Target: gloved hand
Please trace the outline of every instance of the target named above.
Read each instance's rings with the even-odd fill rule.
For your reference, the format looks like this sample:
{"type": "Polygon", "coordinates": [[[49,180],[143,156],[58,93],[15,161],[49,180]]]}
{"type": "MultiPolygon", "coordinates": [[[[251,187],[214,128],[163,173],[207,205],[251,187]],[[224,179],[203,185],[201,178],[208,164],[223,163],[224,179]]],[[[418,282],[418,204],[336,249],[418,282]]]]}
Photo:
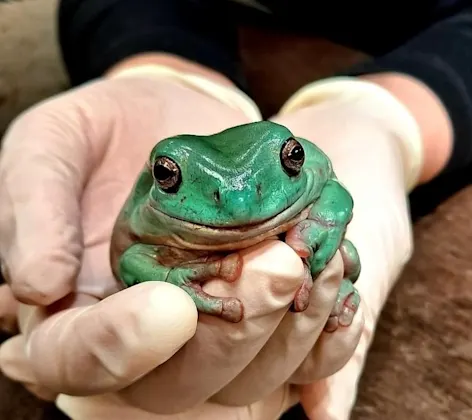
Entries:
{"type": "MultiPolygon", "coordinates": [[[[304,387],[302,393],[302,403],[310,420],[348,420],[356,397],[357,386],[380,312],[391,289],[412,252],[412,239],[407,194],[417,182],[422,165],[422,139],[416,122],[406,108],[386,90],[372,83],[348,78],[333,78],[306,86],[290,98],[274,120],[288,127],[296,135],[314,142],[331,158],[335,172],[354,198],[354,217],[348,228],[347,236],[357,247],[363,268],[356,285],[363,301],[366,319],[361,340],[352,358],[340,371],[325,380],[304,387]]],[[[294,377],[292,383],[298,383],[298,378],[294,377]]]]}
{"type": "Polygon", "coordinates": [[[2,284],[0,287],[0,330],[6,333],[11,334],[18,332],[17,326],[17,319],[19,306],[18,302],[14,297],[12,293],[11,289],[8,285],[2,284]]]}
{"type": "Polygon", "coordinates": [[[170,418],[202,418],[275,419],[286,408],[297,400],[297,390],[291,388],[287,379],[294,375],[309,383],[331,375],[348,360],[357,344],[363,324],[363,313],[360,309],[351,326],[331,334],[321,332],[335,301],[343,269],[340,255],[336,256],[316,283],[309,309],[303,314],[288,313],[288,308],[303,279],[302,262],[288,246],[278,241],[269,241],[245,251],[242,279],[234,284],[209,282],[206,290],[215,295],[236,295],[243,300],[246,310],[245,320],[238,325],[202,316],[197,326],[197,313],[187,295],[179,289],[163,283],[146,283],[116,293],[117,285],[111,274],[108,257],[109,240],[113,223],[148,153],[157,140],[179,133],[207,134],[258,119],[257,110],[247,98],[230,89],[205,80],[155,67],[141,67],[79,88],[39,105],[18,118],[7,133],[0,162],[0,252],[5,273],[15,297],[23,302],[19,312],[20,335],[9,340],[0,348],[0,366],[6,375],[27,384],[30,390],[44,397],[59,397],[56,404],[74,419],[116,418],[114,411],[129,419],[161,419],[156,413],[174,413],[189,409],[184,415],[170,418]]]}

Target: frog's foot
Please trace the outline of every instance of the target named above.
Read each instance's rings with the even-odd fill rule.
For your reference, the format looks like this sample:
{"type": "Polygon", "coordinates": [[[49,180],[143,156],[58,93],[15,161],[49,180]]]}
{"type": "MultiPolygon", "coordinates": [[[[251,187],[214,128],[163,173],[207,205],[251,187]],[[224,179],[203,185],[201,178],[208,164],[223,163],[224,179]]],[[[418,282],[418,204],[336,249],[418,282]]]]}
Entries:
{"type": "Polygon", "coordinates": [[[167,280],[177,285],[187,292],[192,298],[199,312],[219,317],[231,322],[238,322],[242,320],[244,309],[242,302],[238,298],[224,297],[218,297],[210,295],[202,290],[202,283],[210,279],[218,278],[228,282],[233,282],[239,278],[242,270],[242,258],[238,253],[234,253],[222,258],[217,259],[213,258],[201,263],[193,263],[172,269],[167,280]]]}
{"type": "Polygon", "coordinates": [[[144,244],[134,244],[124,252],[120,259],[118,269],[119,277],[127,287],[147,281],[158,281],[167,282],[183,289],[191,296],[199,312],[216,316],[232,322],[237,322],[243,318],[243,305],[238,299],[217,297],[210,296],[202,290],[202,283],[209,280],[218,278],[231,283],[240,277],[243,263],[240,253],[234,253],[223,257],[215,255],[211,257],[196,259],[190,262],[188,256],[180,250],[172,249],[144,244]]]}
{"type": "Polygon", "coordinates": [[[350,279],[343,279],[337,297],[336,301],[329,318],[323,330],[331,333],[336,331],[340,327],[346,327],[350,326],[359,307],[360,303],[360,296],[350,279]]]}
{"type": "Polygon", "coordinates": [[[304,277],[303,282],[296,294],[293,302],[291,308],[291,312],[302,312],[306,310],[309,304],[310,297],[311,291],[313,287],[313,279],[309,267],[304,263],[304,277]]]}
{"type": "Polygon", "coordinates": [[[299,312],[303,311],[307,308],[309,303],[310,293],[313,287],[313,283],[326,266],[337,250],[338,242],[337,237],[339,236],[337,230],[325,226],[320,222],[316,220],[306,219],[299,223],[286,233],[285,241],[297,254],[304,262],[306,269],[305,278],[301,287],[295,297],[291,310],[295,312],[299,312]]]}
{"type": "Polygon", "coordinates": [[[340,226],[313,219],[305,219],[288,231],[285,238],[285,242],[296,252],[299,257],[307,261],[314,281],[333,257],[340,246],[344,233],[344,229],[340,226]]]}

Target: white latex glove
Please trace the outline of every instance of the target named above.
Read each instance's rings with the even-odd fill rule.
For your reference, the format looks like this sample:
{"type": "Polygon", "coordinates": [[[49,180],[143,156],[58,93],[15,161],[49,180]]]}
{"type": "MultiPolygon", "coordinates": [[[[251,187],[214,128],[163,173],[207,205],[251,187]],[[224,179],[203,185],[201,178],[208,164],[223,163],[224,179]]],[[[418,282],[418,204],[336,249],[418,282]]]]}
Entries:
{"type": "Polygon", "coordinates": [[[363,326],[363,313],[360,309],[351,326],[330,334],[323,333],[323,328],[335,301],[343,269],[340,257],[336,256],[314,286],[310,308],[302,314],[286,313],[303,278],[302,262],[288,246],[278,241],[270,241],[245,251],[242,279],[233,284],[213,281],[205,287],[214,295],[239,296],[246,308],[245,320],[238,325],[200,315],[198,326],[195,308],[185,293],[169,284],[147,283],[118,292],[109,267],[108,253],[111,230],[117,215],[150,150],[157,140],[179,133],[207,134],[260,118],[256,109],[242,94],[202,79],[156,67],[144,67],[127,71],[117,78],[94,82],[39,105],[18,118],[7,133],[0,162],[0,252],[8,279],[16,298],[27,304],[20,308],[20,334],[0,347],[0,365],[6,376],[25,383],[36,394],[57,399],[58,406],[74,419],[114,418],[117,411],[122,418],[136,419],[163,418],[152,413],[172,414],[192,410],[173,418],[275,419],[298,397],[287,381],[294,373],[310,382],[329,376],[343,366],[355,349],[363,326]]]}
{"type": "MultiPolygon", "coordinates": [[[[377,85],[355,79],[336,78],[314,83],[297,92],[287,103],[275,121],[287,126],[292,132],[315,143],[329,155],[338,176],[353,196],[354,202],[354,217],[348,228],[347,236],[357,247],[362,264],[362,270],[356,286],[362,298],[366,317],[366,321],[360,343],[354,355],[342,370],[327,379],[316,384],[305,386],[302,392],[302,403],[310,419],[317,420],[348,420],[358,391],[357,386],[380,313],[388,294],[412,252],[412,239],[407,194],[417,181],[422,163],[422,143],[418,126],[405,107],[387,91],[377,85]]],[[[299,379],[295,376],[292,381],[299,384],[299,379]]]]}

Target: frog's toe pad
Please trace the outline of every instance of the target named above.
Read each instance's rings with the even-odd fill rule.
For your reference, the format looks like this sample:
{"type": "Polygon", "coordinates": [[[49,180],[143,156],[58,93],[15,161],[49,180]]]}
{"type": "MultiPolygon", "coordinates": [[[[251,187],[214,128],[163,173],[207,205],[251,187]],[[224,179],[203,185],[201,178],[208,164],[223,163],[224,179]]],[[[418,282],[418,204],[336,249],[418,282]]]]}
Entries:
{"type": "Polygon", "coordinates": [[[228,255],[220,261],[219,273],[218,273],[220,277],[224,280],[228,282],[233,282],[237,280],[241,275],[242,270],[243,262],[242,256],[237,252],[228,255]]]}
{"type": "Polygon", "coordinates": [[[358,293],[355,289],[353,292],[346,296],[343,300],[341,305],[336,304],[332,311],[324,328],[324,332],[334,332],[340,327],[349,327],[351,324],[358,309],[360,302],[360,298],[358,293]]]}
{"type": "Polygon", "coordinates": [[[233,298],[228,298],[223,301],[221,317],[227,321],[237,323],[241,321],[243,317],[244,313],[244,308],[242,303],[239,299],[233,298]]]}
{"type": "Polygon", "coordinates": [[[303,282],[296,294],[293,302],[291,308],[291,312],[302,312],[306,310],[309,305],[311,292],[313,287],[313,280],[309,269],[305,264],[305,269],[304,278],[303,282]]]}

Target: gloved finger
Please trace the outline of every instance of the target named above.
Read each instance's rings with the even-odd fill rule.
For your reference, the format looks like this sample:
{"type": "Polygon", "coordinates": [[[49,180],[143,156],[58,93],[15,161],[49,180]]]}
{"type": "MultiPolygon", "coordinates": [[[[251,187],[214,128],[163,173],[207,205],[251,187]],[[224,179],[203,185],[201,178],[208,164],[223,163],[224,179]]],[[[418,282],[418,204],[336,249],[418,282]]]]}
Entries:
{"type": "Polygon", "coordinates": [[[161,282],[153,282],[141,284],[119,292],[95,304],[61,311],[45,320],[31,330],[30,325],[37,324],[37,320],[32,320],[38,313],[23,321],[26,325],[25,330],[30,331],[26,347],[26,353],[37,381],[51,390],[76,395],[88,395],[116,390],[127,386],[168,359],[195,334],[197,319],[197,312],[193,302],[186,292],[172,285],[161,282]]]}
{"type": "Polygon", "coordinates": [[[23,335],[18,335],[4,342],[0,347],[0,368],[5,376],[14,381],[20,382],[32,393],[39,398],[48,401],[54,401],[57,395],[57,394],[37,384],[37,381],[31,369],[31,365],[25,353],[26,340],[23,335]]]}
{"type": "MultiPolygon", "coordinates": [[[[211,399],[222,404],[235,405],[246,405],[263,398],[272,392],[278,384],[285,383],[312,350],[322,332],[331,311],[334,305],[343,275],[343,263],[339,251],[316,280],[310,295],[310,303],[307,309],[301,313],[287,313],[264,347],[244,370],[239,375],[211,399]],[[272,368],[277,365],[277,369],[272,368]]],[[[339,353],[345,354],[342,346],[336,352],[335,358],[340,358],[339,353]]]]}
{"type": "Polygon", "coordinates": [[[49,105],[32,110],[18,118],[6,133],[0,161],[0,251],[5,279],[9,283],[16,298],[25,303],[46,305],[66,295],[73,289],[73,281],[80,265],[81,250],[80,205],[80,195],[90,164],[80,120],[70,107],[56,109],[49,105]]]}
{"type": "Polygon", "coordinates": [[[205,291],[216,296],[237,296],[245,306],[244,319],[239,323],[230,323],[214,317],[200,315],[197,335],[170,360],[132,386],[119,393],[130,404],[158,414],[171,414],[184,411],[201,404],[232,380],[246,367],[265,345],[283,318],[292,302],[296,292],[302,283],[304,271],[302,261],[290,247],[283,242],[270,240],[242,251],[243,265],[241,277],[235,282],[212,281],[205,284],[205,291]]]}
{"type": "MultiPolygon", "coordinates": [[[[356,399],[358,382],[364,365],[367,352],[373,336],[374,328],[374,323],[367,311],[367,305],[364,301],[361,305],[365,320],[363,324],[363,328],[360,328],[360,338],[357,343],[356,347],[352,352],[351,356],[339,370],[319,381],[314,381],[300,387],[300,399],[305,411],[310,419],[319,419],[348,420],[356,399]]],[[[329,343],[322,351],[329,352],[329,343]]],[[[299,379],[310,379],[306,377],[304,378],[301,371],[299,379]]],[[[326,358],[320,358],[321,362],[325,362],[326,358]]]]}
{"type": "MultiPolygon", "coordinates": [[[[298,394],[294,395],[291,389],[287,386],[281,386],[265,399],[254,403],[249,406],[235,407],[230,407],[212,403],[205,403],[186,412],[173,415],[161,415],[148,412],[140,408],[130,405],[116,394],[106,394],[90,397],[74,397],[62,394],[58,396],[56,403],[57,407],[74,420],[90,420],[117,419],[121,418],[139,420],[240,420],[258,420],[277,419],[291,406],[298,402],[298,394]]],[[[155,399],[160,398],[157,393],[155,399]]]]}
{"type": "Polygon", "coordinates": [[[359,358],[355,355],[342,369],[333,375],[318,382],[305,385],[301,387],[300,401],[309,419],[344,420],[349,420],[357,395],[357,387],[361,369],[361,364],[359,364],[359,358]]]}
{"type": "Polygon", "coordinates": [[[322,332],[313,349],[300,366],[291,377],[289,381],[292,384],[310,384],[333,375],[342,368],[351,358],[356,350],[360,340],[365,322],[364,310],[364,306],[361,300],[361,304],[358,309],[350,326],[346,327],[340,326],[334,333],[322,332]]]}
{"type": "Polygon", "coordinates": [[[17,315],[19,303],[14,297],[10,287],[4,284],[0,286],[0,330],[7,333],[12,333],[16,332],[18,328],[17,321],[17,315]]]}
{"type": "Polygon", "coordinates": [[[57,393],[55,393],[39,385],[31,384],[24,384],[24,386],[28,391],[39,399],[42,400],[49,402],[54,402],[57,397],[57,393]]]}

